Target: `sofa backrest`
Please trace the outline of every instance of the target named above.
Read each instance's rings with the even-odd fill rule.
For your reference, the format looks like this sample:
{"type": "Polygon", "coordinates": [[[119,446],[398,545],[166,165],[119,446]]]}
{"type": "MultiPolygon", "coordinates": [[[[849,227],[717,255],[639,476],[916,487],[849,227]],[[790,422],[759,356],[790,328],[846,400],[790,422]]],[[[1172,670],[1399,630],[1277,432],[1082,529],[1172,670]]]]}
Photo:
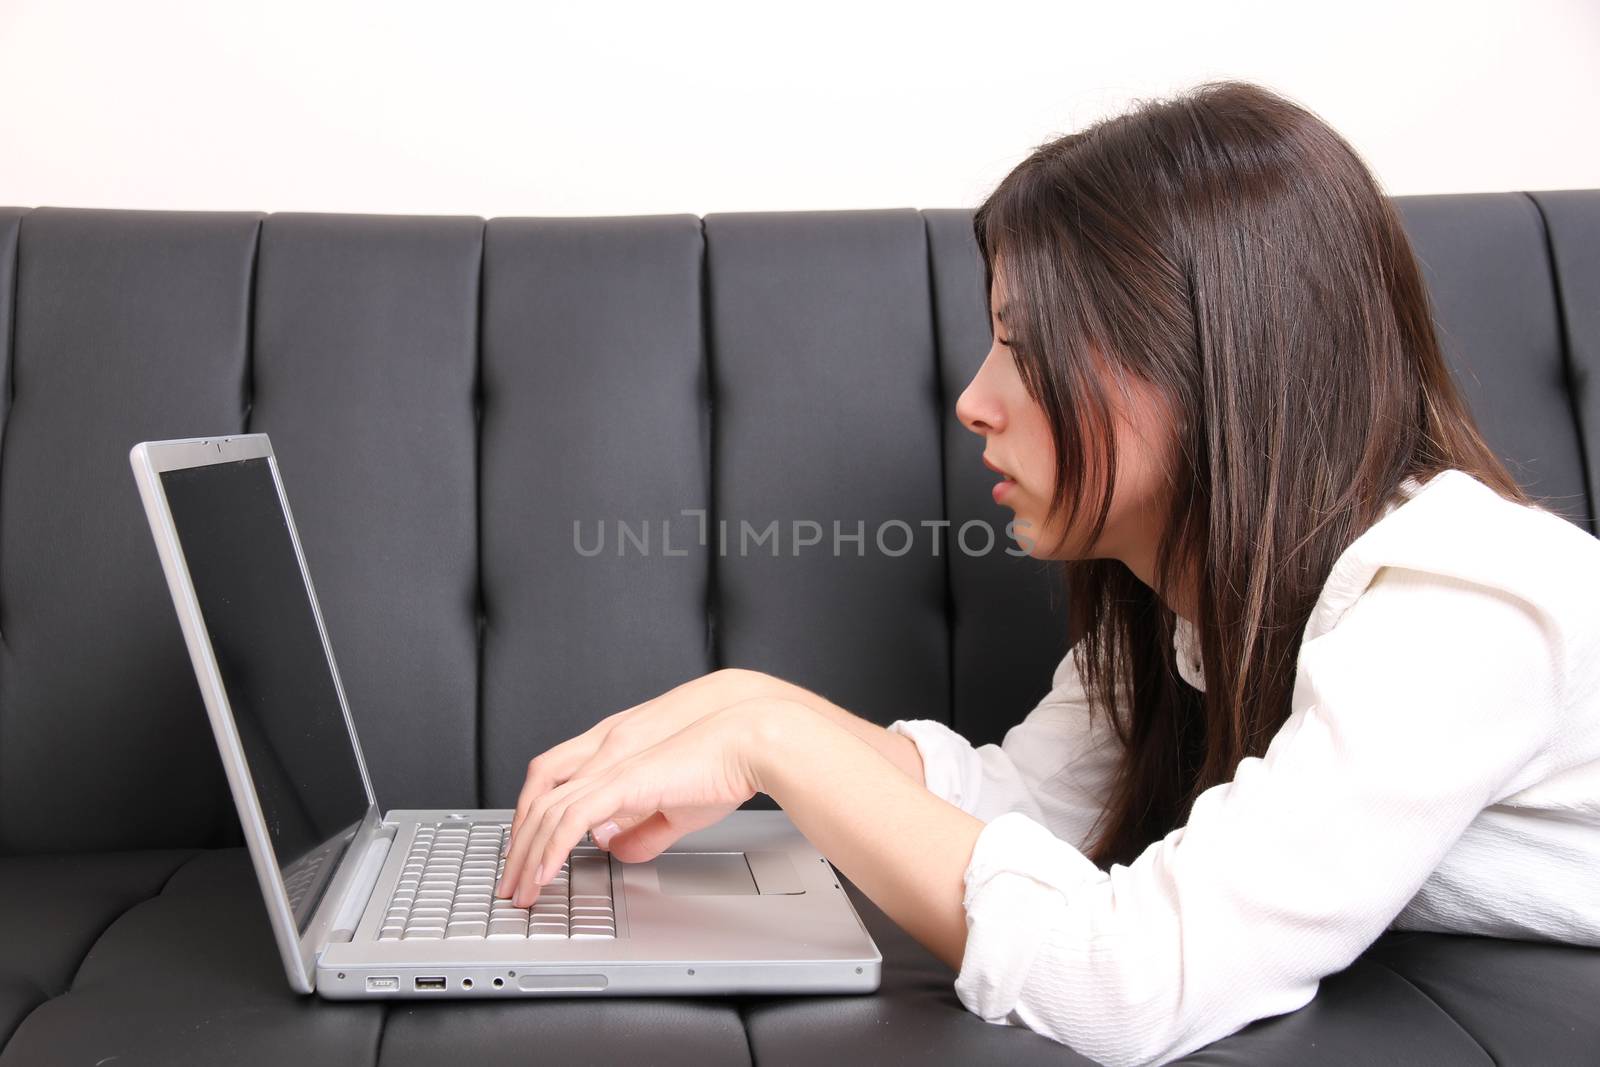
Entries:
{"type": "MultiPolygon", "coordinates": [[[[1005,552],[1005,512],[990,501],[979,441],[956,423],[952,406],[990,343],[969,210],[899,210],[558,219],[0,209],[0,852],[233,844],[238,826],[125,457],[136,440],[265,431],[272,436],[381,804],[386,807],[513,804],[528,758],[607,714],[723,664],[760,668],[801,683],[870,718],[936,717],[980,742],[996,740],[1037,701],[1067,643],[1055,569],[1005,552]]],[[[1600,408],[1593,376],[1600,367],[1600,191],[1413,198],[1400,201],[1429,275],[1450,352],[1487,434],[1531,488],[1592,532],[1600,408]]]]}

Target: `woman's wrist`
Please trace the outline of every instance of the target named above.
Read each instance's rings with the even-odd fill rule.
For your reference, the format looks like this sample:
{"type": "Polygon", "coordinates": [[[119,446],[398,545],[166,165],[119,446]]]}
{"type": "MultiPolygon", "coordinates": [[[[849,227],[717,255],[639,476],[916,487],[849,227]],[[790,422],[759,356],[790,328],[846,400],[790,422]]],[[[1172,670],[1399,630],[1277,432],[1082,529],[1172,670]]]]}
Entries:
{"type": "Polygon", "coordinates": [[[746,778],[758,791],[772,795],[772,787],[777,777],[777,768],[787,753],[791,753],[810,731],[833,728],[807,705],[793,700],[768,696],[746,700],[728,709],[735,718],[735,753],[746,778]]]}
{"type": "Polygon", "coordinates": [[[758,698],[788,702],[856,736],[870,745],[920,786],[925,780],[920,751],[909,737],[892,733],[807,689],[762,672],[739,668],[727,668],[726,695],[730,704],[758,698]]]}

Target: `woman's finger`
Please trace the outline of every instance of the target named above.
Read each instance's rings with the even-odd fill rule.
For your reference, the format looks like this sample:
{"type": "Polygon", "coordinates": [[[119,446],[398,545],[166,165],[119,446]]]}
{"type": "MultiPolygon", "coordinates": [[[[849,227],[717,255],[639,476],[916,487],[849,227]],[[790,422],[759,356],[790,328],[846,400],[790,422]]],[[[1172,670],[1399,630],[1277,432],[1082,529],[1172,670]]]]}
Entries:
{"type": "Polygon", "coordinates": [[[615,804],[588,822],[577,823],[581,818],[580,812],[594,809],[597,805],[586,799],[611,786],[615,776],[609,775],[601,779],[576,779],[548,795],[549,801],[540,801],[526,823],[525,842],[518,842],[519,855],[514,866],[509,858],[506,869],[507,877],[515,880],[507,886],[516,907],[528,906],[560,866],[560,861],[547,867],[548,857],[553,853],[549,842],[558,835],[571,841],[561,854],[564,858],[580,840],[589,826],[603,822],[618,811],[615,804]]]}
{"type": "Polygon", "coordinates": [[[511,835],[515,835],[526,817],[528,809],[534,799],[550,789],[582,773],[582,768],[601,747],[616,717],[611,716],[579,735],[553,747],[530,761],[524,784],[519,794],[516,810],[511,826],[511,835]]]}
{"type": "MultiPolygon", "coordinates": [[[[544,812],[529,860],[535,868],[517,894],[530,903],[539,890],[560,868],[590,826],[603,822],[622,811],[623,787],[613,778],[607,778],[575,792],[544,812]]],[[[523,906],[523,900],[513,900],[519,906],[523,906]]]]}
{"type": "Polygon", "coordinates": [[[648,818],[642,815],[617,815],[606,823],[590,828],[590,834],[598,848],[608,850],[617,838],[648,818]]]}
{"type": "Polygon", "coordinates": [[[573,778],[539,795],[532,800],[524,818],[519,826],[514,827],[506,853],[504,872],[495,892],[498,897],[510,896],[519,887],[520,875],[528,857],[534,833],[544,814],[552,805],[561,803],[564,797],[592,781],[585,778],[573,778]]]}

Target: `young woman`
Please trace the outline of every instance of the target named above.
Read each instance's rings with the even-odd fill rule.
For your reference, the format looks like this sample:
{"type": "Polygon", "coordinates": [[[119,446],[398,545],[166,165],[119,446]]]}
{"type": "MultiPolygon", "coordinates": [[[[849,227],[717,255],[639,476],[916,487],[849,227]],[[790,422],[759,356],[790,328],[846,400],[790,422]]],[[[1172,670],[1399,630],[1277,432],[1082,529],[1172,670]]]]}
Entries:
{"type": "Polygon", "coordinates": [[[1167,1062],[1261,1018],[1299,1009],[1389,927],[1600,943],[1600,620],[1600,541],[1526,497],[1480,437],[1442,359],[1419,269],[1394,211],[1350,146],[1313,115],[1258,87],[1226,82],[1148,105],[1040,147],[1001,183],[974,217],[991,299],[993,346],[957,405],[1037,557],[1066,560],[1076,641],[1054,674],[1054,688],[1001,745],[974,746],[936,721],[903,719],[884,730],[800,687],[752,671],[721,670],[615,715],[533,760],[519,801],[501,893],[526,903],[588,830],[623,861],[643,861],[761,791],[772,795],[811,841],[893,919],[956,970],[960,1001],[989,1022],[1022,1024],[1108,1064],[1167,1062]]]}

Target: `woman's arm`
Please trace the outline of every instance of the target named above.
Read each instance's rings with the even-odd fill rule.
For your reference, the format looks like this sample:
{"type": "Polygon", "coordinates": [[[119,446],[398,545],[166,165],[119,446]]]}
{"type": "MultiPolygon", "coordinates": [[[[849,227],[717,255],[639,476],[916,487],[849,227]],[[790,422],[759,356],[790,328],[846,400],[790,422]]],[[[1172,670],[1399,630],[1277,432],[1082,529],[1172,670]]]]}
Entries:
{"type": "Polygon", "coordinates": [[[894,732],[860,717],[819,695],[796,685],[763,675],[772,685],[763,695],[799,703],[831,724],[861,740],[918,786],[924,785],[924,767],[918,747],[910,736],[894,732]]]}

